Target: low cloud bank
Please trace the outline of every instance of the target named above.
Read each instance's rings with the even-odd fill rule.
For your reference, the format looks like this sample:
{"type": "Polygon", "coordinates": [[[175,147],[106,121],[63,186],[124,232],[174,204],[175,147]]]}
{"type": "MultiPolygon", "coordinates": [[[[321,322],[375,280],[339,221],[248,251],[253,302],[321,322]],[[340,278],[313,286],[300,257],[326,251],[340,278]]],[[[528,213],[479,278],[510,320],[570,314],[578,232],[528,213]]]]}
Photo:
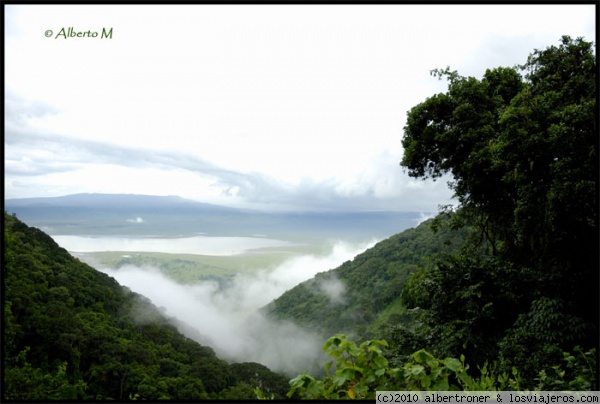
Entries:
{"type": "MultiPolygon", "coordinates": [[[[375,241],[358,245],[341,242],[336,243],[329,254],[321,256],[308,255],[290,259],[271,271],[258,271],[252,274],[239,275],[229,282],[223,283],[208,281],[191,285],[183,285],[163,275],[158,269],[151,267],[124,266],[116,270],[105,268],[99,270],[117,279],[119,283],[148,298],[157,306],[163,308],[167,316],[173,317],[191,327],[180,326],[180,331],[201,343],[213,347],[219,356],[232,361],[251,361],[261,363],[273,370],[285,373],[291,376],[310,369],[319,358],[324,357],[320,347],[326,342],[291,323],[275,322],[261,315],[257,310],[279,296],[287,290],[319,273],[336,267],[374,245],[375,241]]],[[[343,299],[344,285],[340,282],[329,281],[319,287],[320,291],[327,294],[334,303],[343,299]]]]}
{"type": "Polygon", "coordinates": [[[344,295],[346,290],[345,285],[343,282],[336,278],[333,278],[326,281],[322,281],[319,285],[319,290],[325,294],[329,299],[330,303],[337,304],[342,304],[344,301],[344,295]]]}

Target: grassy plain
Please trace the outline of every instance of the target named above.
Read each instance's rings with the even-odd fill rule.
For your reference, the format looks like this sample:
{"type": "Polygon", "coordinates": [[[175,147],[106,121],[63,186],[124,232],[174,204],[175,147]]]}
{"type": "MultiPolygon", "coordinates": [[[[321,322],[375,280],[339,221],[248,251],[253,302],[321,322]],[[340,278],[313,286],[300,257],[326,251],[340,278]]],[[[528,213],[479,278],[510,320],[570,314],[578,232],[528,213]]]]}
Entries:
{"type": "Polygon", "coordinates": [[[269,270],[275,268],[290,259],[305,255],[322,256],[331,251],[331,244],[327,243],[319,244],[310,243],[291,246],[254,249],[241,254],[221,256],[148,252],[113,251],[105,252],[79,253],[73,254],[81,260],[96,268],[105,267],[113,269],[123,268],[128,265],[137,266],[150,266],[158,269],[165,275],[181,283],[188,284],[210,279],[219,280],[231,279],[238,273],[250,273],[262,270],[269,270]]]}

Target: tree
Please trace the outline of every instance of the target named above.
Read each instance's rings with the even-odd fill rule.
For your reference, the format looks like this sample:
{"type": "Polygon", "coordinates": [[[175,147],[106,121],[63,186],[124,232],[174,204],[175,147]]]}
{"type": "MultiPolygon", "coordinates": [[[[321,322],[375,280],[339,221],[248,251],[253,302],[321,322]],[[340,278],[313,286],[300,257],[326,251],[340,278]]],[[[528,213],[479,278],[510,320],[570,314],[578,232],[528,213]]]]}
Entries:
{"type": "Polygon", "coordinates": [[[449,88],[447,94],[438,94],[409,110],[403,141],[405,150],[401,165],[408,169],[409,176],[436,179],[447,173],[454,175],[451,186],[462,208],[484,218],[490,234],[494,233],[508,243],[507,248],[535,247],[536,251],[545,252],[542,248],[565,240],[577,233],[579,241],[584,241],[580,231],[587,236],[597,233],[597,156],[596,71],[592,43],[563,36],[560,47],[551,47],[544,51],[535,51],[519,69],[526,72],[525,81],[516,68],[499,68],[487,70],[482,80],[461,76],[449,69],[432,71],[436,76],[449,78],[449,88]],[[540,236],[549,237],[552,232],[555,239],[546,239],[540,236]]]}
{"type": "MultiPolygon", "coordinates": [[[[504,331],[502,349],[515,348],[508,341],[523,340],[523,330],[537,330],[529,338],[545,344],[550,325],[562,327],[550,344],[561,349],[572,349],[575,343],[593,347],[597,341],[599,309],[598,298],[598,142],[596,62],[592,43],[563,36],[559,45],[533,51],[524,65],[511,68],[501,67],[487,70],[481,80],[471,77],[464,77],[449,69],[432,71],[435,76],[448,79],[448,92],[432,96],[409,111],[402,143],[405,149],[401,164],[412,177],[436,180],[447,174],[453,178],[449,184],[459,204],[456,210],[459,221],[473,226],[477,235],[462,253],[463,257],[439,265],[441,271],[451,271],[456,275],[428,277],[442,293],[432,294],[433,303],[429,315],[432,322],[458,323],[472,320],[466,310],[446,311],[457,298],[458,293],[489,288],[498,280],[498,274],[508,274],[512,280],[494,295],[506,299],[512,287],[520,291],[508,307],[524,307],[521,312],[502,310],[499,299],[487,301],[494,309],[494,316],[507,317],[510,327],[504,331]],[[474,252],[495,257],[493,266],[469,263],[467,258],[474,252]],[[457,291],[452,283],[461,273],[474,279],[457,291]],[[562,321],[549,321],[552,317],[539,320],[545,315],[558,316],[562,321]],[[568,327],[577,324],[578,333],[575,337],[568,327]],[[487,272],[486,276],[475,276],[478,271],[487,272]]],[[[482,329],[478,337],[488,337],[487,344],[500,342],[482,329]]],[[[466,305],[477,303],[469,297],[466,305]]]]}

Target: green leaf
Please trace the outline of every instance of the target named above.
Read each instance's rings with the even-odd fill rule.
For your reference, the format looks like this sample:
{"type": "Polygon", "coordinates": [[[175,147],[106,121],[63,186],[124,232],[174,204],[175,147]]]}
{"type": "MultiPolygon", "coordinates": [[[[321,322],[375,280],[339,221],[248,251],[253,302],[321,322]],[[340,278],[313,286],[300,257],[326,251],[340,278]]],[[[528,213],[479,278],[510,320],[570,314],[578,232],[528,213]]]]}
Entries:
{"type": "Polygon", "coordinates": [[[426,351],[422,349],[412,354],[412,356],[416,361],[420,363],[427,362],[433,360],[435,360],[435,357],[426,351]]]}
{"type": "Polygon", "coordinates": [[[423,389],[427,390],[431,384],[431,380],[430,376],[424,373],[421,373],[419,377],[419,380],[423,389]]]}
{"type": "Polygon", "coordinates": [[[407,369],[410,375],[419,375],[423,373],[424,373],[425,369],[422,365],[412,365],[407,369]]]}
{"type": "Polygon", "coordinates": [[[462,367],[461,361],[457,360],[459,359],[449,357],[443,360],[443,364],[449,369],[454,372],[455,372],[459,371],[462,367]]]}
{"type": "Polygon", "coordinates": [[[448,391],[449,389],[449,384],[447,380],[448,379],[438,379],[434,384],[432,390],[439,391],[448,391]]]}

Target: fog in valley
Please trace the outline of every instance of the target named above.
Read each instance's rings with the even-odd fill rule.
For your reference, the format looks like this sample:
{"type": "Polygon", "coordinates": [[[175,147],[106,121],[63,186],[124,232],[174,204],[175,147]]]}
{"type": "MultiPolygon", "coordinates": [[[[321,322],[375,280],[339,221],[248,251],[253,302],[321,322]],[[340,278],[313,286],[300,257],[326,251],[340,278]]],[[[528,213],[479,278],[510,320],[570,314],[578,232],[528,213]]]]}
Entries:
{"type": "MultiPolygon", "coordinates": [[[[321,272],[335,268],[374,245],[375,241],[356,244],[340,241],[335,243],[329,252],[323,255],[304,255],[290,259],[274,269],[256,271],[250,274],[238,274],[233,279],[224,282],[208,281],[186,285],[179,283],[164,275],[156,268],[151,267],[123,266],[118,269],[97,268],[101,271],[115,278],[119,283],[148,298],[168,315],[190,326],[177,325],[181,332],[203,344],[211,346],[221,358],[238,362],[257,362],[290,376],[312,369],[316,360],[324,357],[321,348],[325,341],[290,323],[277,323],[259,314],[259,309],[289,289],[321,272]]],[[[343,303],[345,287],[341,281],[329,280],[318,287],[318,291],[328,296],[331,304],[343,303]]]]}

